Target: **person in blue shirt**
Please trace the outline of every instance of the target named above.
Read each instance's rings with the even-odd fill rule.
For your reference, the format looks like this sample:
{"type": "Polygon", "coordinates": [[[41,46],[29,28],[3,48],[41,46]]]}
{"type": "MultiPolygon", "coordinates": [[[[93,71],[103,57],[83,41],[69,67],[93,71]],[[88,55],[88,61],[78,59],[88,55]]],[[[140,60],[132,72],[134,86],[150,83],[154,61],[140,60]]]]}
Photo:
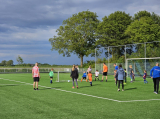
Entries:
{"type": "Polygon", "coordinates": [[[114,65],[116,72],[118,69],[118,67],[115,63],[114,65]]]}
{"type": "Polygon", "coordinates": [[[117,86],[117,82],[118,80],[116,76],[116,73],[118,69],[118,67],[115,63],[114,66],[115,68],[114,73],[114,77],[116,86],[117,86]]]}
{"type": "Polygon", "coordinates": [[[83,75],[81,81],[81,83],[83,79],[86,79],[86,83],[87,81],[86,77],[87,75],[85,71],[84,70],[83,75]]]}
{"type": "Polygon", "coordinates": [[[154,87],[154,93],[157,94],[158,94],[159,86],[160,74],[160,70],[159,63],[156,63],[156,67],[155,65],[150,71],[150,75],[152,79],[153,77],[154,87]]]}

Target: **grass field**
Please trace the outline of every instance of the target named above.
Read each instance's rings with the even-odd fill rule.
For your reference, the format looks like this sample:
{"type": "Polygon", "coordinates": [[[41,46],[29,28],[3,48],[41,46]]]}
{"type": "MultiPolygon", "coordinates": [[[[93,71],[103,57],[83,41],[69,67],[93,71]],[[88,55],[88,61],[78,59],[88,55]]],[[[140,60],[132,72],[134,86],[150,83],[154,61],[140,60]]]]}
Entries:
{"type": "MultiPolygon", "coordinates": [[[[144,85],[142,77],[136,78],[136,81],[132,83],[129,83],[130,79],[128,77],[128,82],[125,86],[125,91],[117,92],[117,88],[113,79],[113,76],[108,76],[108,82],[93,81],[93,86],[91,87],[88,82],[78,82],[79,88],[72,89],[72,82],[53,82],[53,84],[49,84],[50,80],[47,72],[43,74],[41,74],[41,78],[39,84],[39,90],[34,91],[32,85],[33,81],[31,75],[32,74],[0,74],[0,119],[67,119],[65,118],[72,119],[125,119],[160,119],[160,94],[157,95],[153,93],[153,84],[150,78],[147,79],[149,83],[144,85]]],[[[70,80],[69,75],[65,73],[60,75],[60,80],[70,80]]],[[[55,80],[57,75],[55,75],[54,80],[55,80]]]]}

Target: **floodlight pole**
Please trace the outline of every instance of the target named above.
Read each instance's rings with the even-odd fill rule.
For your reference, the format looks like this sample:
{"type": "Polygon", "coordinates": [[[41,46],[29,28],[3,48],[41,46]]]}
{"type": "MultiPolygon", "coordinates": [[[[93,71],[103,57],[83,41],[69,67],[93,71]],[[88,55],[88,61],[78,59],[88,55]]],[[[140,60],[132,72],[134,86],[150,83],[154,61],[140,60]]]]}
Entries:
{"type": "Polygon", "coordinates": [[[126,44],[125,47],[125,68],[127,68],[126,61],[126,44]]]}
{"type": "Polygon", "coordinates": [[[145,47],[144,46],[145,50],[144,48],[145,52],[144,50],[145,54],[145,71],[146,69],[146,43],[144,43],[145,47]]]}
{"type": "Polygon", "coordinates": [[[96,47],[95,49],[95,73],[96,71],[96,47]]]}
{"type": "Polygon", "coordinates": [[[109,45],[108,47],[108,73],[109,71],[109,45]]]}

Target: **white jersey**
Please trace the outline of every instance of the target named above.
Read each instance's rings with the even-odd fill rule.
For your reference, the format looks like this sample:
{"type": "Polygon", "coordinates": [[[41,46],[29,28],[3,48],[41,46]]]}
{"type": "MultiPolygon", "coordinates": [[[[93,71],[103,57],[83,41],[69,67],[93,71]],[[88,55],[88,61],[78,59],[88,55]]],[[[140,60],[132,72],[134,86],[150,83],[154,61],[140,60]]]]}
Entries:
{"type": "Polygon", "coordinates": [[[89,68],[88,68],[87,72],[91,71],[93,69],[89,68]]]}
{"type": "Polygon", "coordinates": [[[98,76],[99,74],[99,72],[95,72],[95,76],[98,76]]]}

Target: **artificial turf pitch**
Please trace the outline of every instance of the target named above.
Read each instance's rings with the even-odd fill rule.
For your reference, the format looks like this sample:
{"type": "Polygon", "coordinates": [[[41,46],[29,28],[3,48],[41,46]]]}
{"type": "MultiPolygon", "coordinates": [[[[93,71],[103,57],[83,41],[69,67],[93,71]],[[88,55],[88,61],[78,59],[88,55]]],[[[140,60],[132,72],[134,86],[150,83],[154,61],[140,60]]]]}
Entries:
{"type": "MultiPolygon", "coordinates": [[[[64,82],[53,82],[53,84],[49,84],[50,80],[48,74],[49,73],[43,73],[40,80],[39,85],[40,85],[39,90],[34,90],[32,85],[33,81],[31,74],[0,74],[0,119],[67,119],[65,118],[72,119],[126,119],[160,119],[160,93],[156,95],[153,92],[153,86],[152,79],[148,78],[148,84],[144,84],[142,77],[136,77],[136,81],[130,84],[130,79],[128,78],[127,83],[124,88],[126,90],[118,92],[114,81],[113,76],[108,76],[108,80],[106,83],[105,80],[101,83],[101,74],[100,77],[100,81],[94,81],[94,75],[93,78],[93,86],[91,87],[87,81],[80,82],[81,75],[78,82],[79,88],[72,89],[72,82],[67,83],[67,80],[71,80],[68,74],[60,74],[60,81],[63,79],[64,82]],[[19,80],[21,82],[15,82],[19,80]],[[149,99],[155,99],[150,101],[149,99]]],[[[56,74],[53,80],[56,80],[56,74]]]]}

